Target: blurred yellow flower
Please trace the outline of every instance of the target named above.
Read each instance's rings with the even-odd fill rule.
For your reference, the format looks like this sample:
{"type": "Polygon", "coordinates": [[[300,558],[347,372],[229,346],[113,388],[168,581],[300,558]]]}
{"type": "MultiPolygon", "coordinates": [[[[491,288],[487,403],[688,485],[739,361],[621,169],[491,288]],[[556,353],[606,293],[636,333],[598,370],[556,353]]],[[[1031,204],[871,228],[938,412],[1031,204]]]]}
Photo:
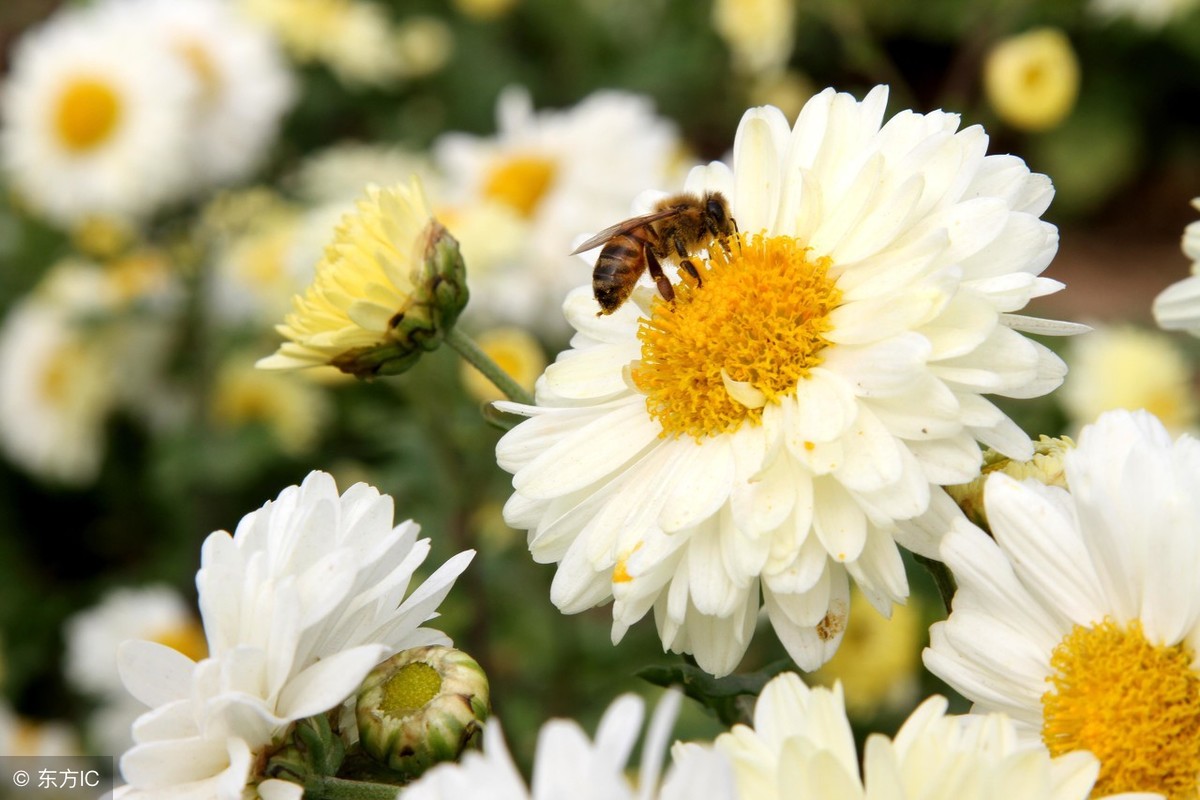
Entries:
{"type": "Polygon", "coordinates": [[[71,229],[72,244],[83,255],[97,259],[105,259],[115,257],[129,247],[136,237],[136,233],[132,225],[126,220],[106,215],[99,214],[87,216],[71,229]]]}
{"type": "Polygon", "coordinates": [[[852,717],[869,718],[879,711],[904,708],[916,699],[918,688],[917,678],[921,650],[925,642],[925,627],[922,623],[921,607],[917,597],[912,595],[906,604],[894,606],[891,620],[884,618],[855,587],[852,591],[848,624],[839,648],[832,659],[812,675],[813,682],[831,687],[839,680],[845,690],[847,711],[852,717]]]}
{"type": "Polygon", "coordinates": [[[455,240],[432,215],[417,180],[387,189],[371,186],[352,212],[344,214],[305,294],[294,298],[294,309],[276,329],[289,340],[282,344],[276,354],[258,361],[259,368],[286,369],[330,365],[360,377],[403,372],[415,362],[423,350],[434,350],[454,324],[467,299],[465,273],[455,240]]]}
{"type": "Polygon", "coordinates": [[[1080,83],[1080,67],[1071,43],[1063,32],[1054,28],[1039,28],[1001,41],[989,52],[984,65],[984,86],[989,102],[999,117],[1012,126],[1029,131],[1042,131],[1055,127],[1065,119],[1074,107],[1080,83]]]}
{"type": "Polygon", "coordinates": [[[785,66],[792,52],[794,41],[795,4],[793,0],[716,0],[713,7],[713,27],[730,48],[735,68],[741,72],[751,74],[775,73],[785,66]]]}
{"type": "Polygon", "coordinates": [[[414,78],[430,74],[439,70],[449,62],[454,50],[454,39],[453,30],[441,19],[428,15],[419,15],[410,17],[397,26],[395,32],[395,47],[400,57],[402,74],[406,78],[414,78]]]}
{"type": "MultiPolygon", "coordinates": [[[[537,339],[524,329],[513,327],[499,327],[487,331],[476,337],[476,343],[484,353],[526,390],[532,391],[536,381],[546,366],[546,357],[537,339]]],[[[506,395],[472,365],[464,361],[461,368],[461,378],[468,393],[474,398],[483,403],[506,399],[506,395]]]]}
{"type": "Polygon", "coordinates": [[[1100,327],[1074,341],[1066,355],[1070,370],[1059,397],[1075,429],[1092,422],[1103,412],[1114,409],[1145,409],[1157,416],[1174,436],[1194,429],[1198,420],[1193,372],[1185,355],[1165,333],[1128,325],[1100,327]]]}
{"type": "Polygon", "coordinates": [[[235,358],[226,362],[218,372],[212,397],[211,413],[215,424],[221,427],[232,428],[259,423],[270,430],[281,451],[292,455],[300,455],[309,451],[316,442],[331,409],[328,399],[320,386],[294,375],[267,372],[255,369],[253,361],[247,358],[235,358]]]}
{"type": "Polygon", "coordinates": [[[402,57],[395,45],[394,28],[385,8],[375,3],[352,0],[240,0],[240,6],[247,14],[273,30],[291,56],[300,63],[318,62],[327,65],[342,82],[350,84],[385,84],[399,78],[404,72],[402,57]]]}

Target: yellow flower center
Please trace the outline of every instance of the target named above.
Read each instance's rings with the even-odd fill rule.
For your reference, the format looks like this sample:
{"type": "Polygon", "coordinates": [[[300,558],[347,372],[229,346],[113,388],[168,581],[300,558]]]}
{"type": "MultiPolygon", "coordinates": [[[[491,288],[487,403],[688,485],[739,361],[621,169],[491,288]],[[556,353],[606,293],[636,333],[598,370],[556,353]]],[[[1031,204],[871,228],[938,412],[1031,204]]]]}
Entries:
{"type": "Polygon", "coordinates": [[[1193,666],[1195,654],[1183,644],[1172,646],[1154,645],[1147,641],[1138,620],[1122,628],[1109,618],[1094,627],[1075,626],[1051,654],[1052,689],[1043,695],[1043,740],[1053,756],[1082,749],[1091,751],[1101,762],[1101,771],[1093,793],[1098,797],[1121,792],[1158,792],[1173,800],[1195,800],[1200,776],[1200,674],[1193,666]]]}
{"type": "Polygon", "coordinates": [[[119,123],[122,112],[120,97],[113,87],[102,81],[91,78],[78,78],[67,85],[60,94],[54,116],[55,129],[62,144],[69,150],[81,153],[98,147],[107,140],[119,123]]]}
{"type": "Polygon", "coordinates": [[[82,343],[71,341],[62,345],[51,354],[43,364],[39,382],[40,396],[47,404],[62,408],[75,397],[73,389],[78,385],[73,381],[87,365],[87,353],[82,343]]]}
{"type": "Polygon", "coordinates": [[[702,281],[698,284],[682,269],[673,304],[656,297],[648,320],[643,319],[638,333],[643,355],[630,372],[634,384],[646,397],[648,413],[662,424],[663,436],[687,434],[697,439],[735,430],[746,420],[759,424],[763,405],[795,392],[798,382],[823,361],[822,352],[828,343],[822,335],[832,327],[828,315],[839,303],[842,294],[829,274],[829,258],[810,259],[808,249],[789,236],[739,236],[726,240],[730,250],[713,243],[708,262],[695,261],[702,281]]]}
{"type": "Polygon", "coordinates": [[[552,184],[557,170],[555,162],[542,156],[525,155],[512,157],[493,166],[484,182],[483,193],[485,197],[508,205],[525,218],[532,217],[539,203],[552,184]]]}
{"type": "Polygon", "coordinates": [[[199,661],[207,657],[208,653],[207,641],[202,627],[193,621],[189,621],[167,629],[162,630],[147,638],[153,641],[171,648],[179,652],[195,661],[199,661]]]}
{"type": "Polygon", "coordinates": [[[442,682],[441,676],[435,668],[425,663],[415,662],[404,665],[388,679],[384,687],[384,698],[379,707],[386,713],[398,718],[420,709],[436,697],[441,690],[442,682]]]}

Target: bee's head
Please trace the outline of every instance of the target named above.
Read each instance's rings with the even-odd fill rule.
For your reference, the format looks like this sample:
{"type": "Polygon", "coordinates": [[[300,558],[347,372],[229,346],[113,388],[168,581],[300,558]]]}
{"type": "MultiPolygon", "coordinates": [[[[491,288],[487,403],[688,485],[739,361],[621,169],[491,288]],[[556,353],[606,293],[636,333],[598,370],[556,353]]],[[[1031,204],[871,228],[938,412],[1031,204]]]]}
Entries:
{"type": "Polygon", "coordinates": [[[711,192],[706,195],[705,210],[714,235],[728,234],[737,231],[736,223],[729,214],[728,205],[723,195],[717,192],[711,192]]]}

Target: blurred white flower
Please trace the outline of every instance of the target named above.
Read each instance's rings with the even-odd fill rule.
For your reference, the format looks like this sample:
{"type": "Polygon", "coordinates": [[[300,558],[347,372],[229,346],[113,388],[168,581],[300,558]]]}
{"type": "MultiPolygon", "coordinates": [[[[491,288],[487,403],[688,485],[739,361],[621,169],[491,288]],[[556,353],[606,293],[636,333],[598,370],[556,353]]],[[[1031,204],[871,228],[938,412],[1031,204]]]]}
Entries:
{"type": "Polygon", "coordinates": [[[248,176],[261,162],[277,135],[283,116],[295,97],[295,85],[273,36],[236,11],[226,0],[106,0],[96,7],[98,14],[110,15],[112,24],[138,25],[146,41],[156,43],[182,63],[195,87],[189,122],[189,143],[187,152],[196,187],[233,183],[248,176]]]}
{"type": "Polygon", "coordinates": [[[1128,18],[1145,28],[1152,29],[1162,28],[1170,22],[1192,11],[1197,5],[1197,0],[1091,0],[1087,10],[1098,18],[1111,21],[1115,19],[1128,18]]]}
{"type": "Polygon", "coordinates": [[[897,544],[933,557],[948,516],[959,513],[939,486],[968,481],[979,472],[980,441],[1016,458],[1033,455],[1027,436],[983,394],[1033,398],[1057,388],[1066,370],[1061,360],[1021,331],[1075,332],[1082,328],[1015,315],[1031,298],[1055,292],[1063,285],[1040,276],[1057,250],[1057,229],[1040,219],[1053,194],[1050,182],[1013,156],[986,156],[987,136],[978,126],[959,131],[957,114],[902,112],[883,125],[887,91],[879,86],[861,102],[828,89],[807,103],[793,129],[777,109],[762,106],[745,113],[735,141],[732,168],[721,162],[693,170],[684,187],[691,194],[720,191],[728,198],[742,235],[708,250],[701,283],[679,283],[674,304],[653,295],[648,277],[616,313],[600,317],[589,286],[571,292],[563,308],[578,333],[537,384],[537,406],[498,405],[528,417],[497,445],[498,463],[515,476],[505,519],[526,531],[535,561],[558,564],[550,598],[564,613],[576,613],[613,600],[613,641],[653,608],[664,648],[694,654],[701,667],[719,676],[734,670],[748,646],[763,603],[776,633],[801,668],[813,671],[832,656],[845,629],[851,576],[881,614],[909,594],[897,544]]]}
{"type": "Polygon", "coordinates": [[[729,756],[734,765],[739,798],[770,800],[797,797],[848,800],[988,800],[999,797],[1019,797],[1025,800],[1086,800],[1098,772],[1096,759],[1082,752],[1054,759],[1035,746],[1018,744],[1012,721],[1001,715],[946,717],[947,701],[938,695],[927,700],[912,713],[893,739],[871,733],[866,742],[861,771],[853,733],[845,714],[841,687],[810,689],[792,672],[774,678],[762,691],[755,708],[753,728],[741,724],[716,739],[715,748],[729,756]]]}
{"type": "Polygon", "coordinates": [[[47,757],[78,756],[84,753],[74,731],[66,722],[42,722],[19,717],[8,707],[7,703],[0,701],[0,756],[47,757]]]}
{"type": "MultiPolygon", "coordinates": [[[[1184,255],[1192,261],[1191,270],[1192,275],[1173,284],[1162,291],[1153,302],[1153,312],[1158,325],[1165,330],[1184,330],[1195,336],[1200,336],[1200,219],[1186,226],[1181,244],[1184,255]]],[[[1190,204],[1200,212],[1200,197],[1195,197],[1190,204]]]]}
{"type": "Polygon", "coordinates": [[[147,708],[129,697],[119,676],[117,654],[119,644],[128,639],[147,639],[170,647],[194,659],[203,658],[207,652],[203,632],[195,613],[176,590],[163,584],[138,588],[120,588],[110,592],[96,605],[77,613],[67,620],[64,632],[66,677],[76,689],[92,696],[99,706],[87,722],[88,738],[94,752],[109,755],[119,754],[131,745],[130,725],[147,708]]]}
{"type": "Polygon", "coordinates": [[[987,480],[984,499],[992,536],[959,519],[940,550],[958,583],[950,618],[933,626],[924,664],[972,702],[974,712],[1002,711],[1012,718],[1021,741],[1043,745],[1053,755],[1091,751],[1100,761],[1097,797],[1119,792],[1156,792],[1171,798],[1193,797],[1200,786],[1200,599],[1195,591],[1200,559],[1196,522],[1200,517],[1200,442],[1186,435],[1173,443],[1162,425],[1146,412],[1112,411],[1081,431],[1077,447],[1064,453],[1067,490],[997,474],[987,480]]]}
{"type": "Polygon", "coordinates": [[[626,764],[635,746],[642,726],[643,702],[634,695],[623,695],[612,703],[601,720],[593,742],[573,720],[558,719],[547,722],[540,731],[534,760],[532,784],[527,788],[508,751],[497,719],[486,723],[482,752],[467,751],[458,763],[439,764],[400,792],[399,800],[459,800],[463,798],[487,797],[496,800],[545,800],[569,797],[581,800],[685,800],[702,797],[713,800],[735,797],[731,767],[723,755],[706,748],[677,745],[674,764],[660,784],[663,758],[680,702],[679,692],[666,693],[656,709],[644,740],[641,769],[634,784],[626,775],[626,764]]]}
{"type": "Polygon", "coordinates": [[[304,160],[291,178],[299,194],[310,204],[317,205],[336,203],[352,206],[368,184],[388,186],[406,182],[416,175],[428,192],[436,192],[439,180],[428,157],[422,153],[406,150],[396,146],[374,143],[345,142],[316,151],[304,160]]]}
{"type": "MultiPolygon", "coordinates": [[[[120,651],[121,678],[132,695],[152,708],[133,725],[134,747],[121,758],[121,771],[130,788],[125,797],[162,797],[164,791],[240,799],[258,779],[259,757],[288,734],[293,722],[343,705],[372,667],[398,650],[422,645],[450,643],[442,632],[424,627],[474,553],[467,551],[454,556],[409,594],[414,572],[429,554],[429,539],[417,540],[418,526],[410,521],[393,527],[393,500],[364,484],[356,484],[339,497],[332,477],[317,471],[242,519],[233,535],[215,531],[204,543],[196,587],[210,655],[197,663],[169,647],[146,641],[125,642],[120,651]]],[[[300,786],[269,780],[255,788],[264,795],[300,797],[300,786]]]]}
{"type": "Polygon", "coordinates": [[[17,44],[1,101],[3,162],[13,186],[33,209],[61,226],[77,223],[93,213],[131,218],[144,215],[184,192],[194,174],[187,152],[196,86],[183,63],[146,35],[135,19],[86,9],[60,11],[49,22],[24,34],[17,44]]]}
{"type": "MultiPolygon", "coordinates": [[[[104,339],[89,332],[80,317],[83,310],[45,290],[21,300],[7,314],[0,329],[0,447],[9,460],[35,475],[68,484],[88,484],[99,470],[104,451],[105,422],[116,401],[117,388],[114,381],[115,355],[104,339]]],[[[103,288],[103,279],[92,265],[73,264],[56,267],[60,284],[70,284],[83,295],[103,288]]]]}
{"type": "Polygon", "coordinates": [[[1155,415],[1175,435],[1193,429],[1198,419],[1193,370],[1186,355],[1166,334],[1129,325],[1096,326],[1093,331],[1072,341],[1065,355],[1070,371],[1060,393],[1062,405],[1068,413],[1075,431],[1107,410],[1144,408],[1155,415]]]}
{"type": "Polygon", "coordinates": [[[10,460],[35,475],[68,484],[83,485],[95,478],[104,455],[105,423],[118,404],[138,408],[155,397],[151,387],[169,342],[158,313],[126,314],[134,306],[153,312],[168,310],[175,300],[177,287],[160,258],[147,254],[133,255],[104,266],[85,261],[67,260],[52,267],[35,290],[12,307],[0,327],[0,448],[10,460]]]}
{"type": "Polygon", "coordinates": [[[444,195],[433,197],[440,216],[460,242],[467,264],[472,300],[465,314],[473,325],[505,322],[552,333],[566,332],[560,309],[565,294],[591,271],[568,257],[580,234],[600,229],[629,216],[630,202],[646,187],[663,185],[679,143],[673,124],[656,115],[646,97],[612,91],[597,92],[570,109],[534,112],[528,92],[512,87],[501,94],[497,106],[497,133],[487,138],[458,133],[446,133],[434,143],[435,161],[445,176],[444,195]],[[455,217],[478,214],[478,206],[490,206],[498,225],[481,228],[454,227],[455,217]],[[520,232],[520,247],[513,251],[488,246],[496,229],[506,226],[520,232]]]}

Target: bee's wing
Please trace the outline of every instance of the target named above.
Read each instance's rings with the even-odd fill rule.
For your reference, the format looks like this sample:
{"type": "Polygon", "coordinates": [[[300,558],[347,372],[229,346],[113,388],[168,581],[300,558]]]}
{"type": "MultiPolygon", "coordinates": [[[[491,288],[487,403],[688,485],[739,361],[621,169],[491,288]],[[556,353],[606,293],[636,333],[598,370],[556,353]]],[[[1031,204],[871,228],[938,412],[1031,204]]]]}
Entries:
{"type": "Polygon", "coordinates": [[[612,238],[625,234],[635,229],[656,221],[679,214],[679,209],[670,208],[653,212],[619,222],[599,232],[578,246],[570,255],[575,255],[602,245],[612,238]]]}

